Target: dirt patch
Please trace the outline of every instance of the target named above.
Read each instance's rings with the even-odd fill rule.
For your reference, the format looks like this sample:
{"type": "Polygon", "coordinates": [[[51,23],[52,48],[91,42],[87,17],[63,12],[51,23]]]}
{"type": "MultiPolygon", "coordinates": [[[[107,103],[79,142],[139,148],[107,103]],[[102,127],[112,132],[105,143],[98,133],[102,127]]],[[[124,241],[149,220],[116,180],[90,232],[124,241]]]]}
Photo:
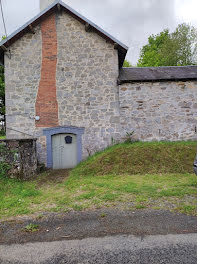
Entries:
{"type": "Polygon", "coordinates": [[[38,181],[37,185],[40,186],[47,184],[52,184],[50,183],[58,184],[63,182],[68,178],[71,171],[71,169],[65,170],[65,169],[63,170],[48,170],[44,173],[42,174],[38,177],[38,181]]]}

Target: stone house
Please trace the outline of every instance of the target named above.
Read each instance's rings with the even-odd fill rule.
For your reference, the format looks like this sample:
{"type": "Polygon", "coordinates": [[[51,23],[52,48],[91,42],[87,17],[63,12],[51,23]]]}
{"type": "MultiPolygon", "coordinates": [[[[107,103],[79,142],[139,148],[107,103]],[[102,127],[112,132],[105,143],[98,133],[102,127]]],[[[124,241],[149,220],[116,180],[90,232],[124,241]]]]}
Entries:
{"type": "Polygon", "coordinates": [[[135,131],[135,138],[142,140],[169,140],[196,139],[197,135],[197,66],[179,67],[139,68],[122,68],[128,48],[119,41],[61,1],[40,0],[41,13],[0,43],[0,60],[5,67],[6,103],[6,122],[7,130],[6,135],[8,139],[37,138],[38,161],[44,163],[50,168],[69,168],[74,166],[89,155],[108,146],[114,141],[121,141],[127,132],[135,131]]]}

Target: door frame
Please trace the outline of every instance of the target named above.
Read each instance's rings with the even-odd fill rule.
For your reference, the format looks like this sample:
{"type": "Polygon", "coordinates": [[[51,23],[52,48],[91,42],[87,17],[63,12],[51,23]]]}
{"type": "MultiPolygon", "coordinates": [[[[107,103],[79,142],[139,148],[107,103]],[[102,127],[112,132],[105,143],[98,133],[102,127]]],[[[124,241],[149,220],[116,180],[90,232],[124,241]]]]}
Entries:
{"type": "Polygon", "coordinates": [[[43,135],[47,136],[46,137],[47,155],[47,168],[53,168],[53,164],[52,149],[52,137],[53,135],[62,134],[72,134],[76,135],[77,139],[77,163],[80,163],[82,160],[82,136],[84,133],[85,128],[71,127],[55,127],[51,128],[48,128],[43,130],[43,135]]]}

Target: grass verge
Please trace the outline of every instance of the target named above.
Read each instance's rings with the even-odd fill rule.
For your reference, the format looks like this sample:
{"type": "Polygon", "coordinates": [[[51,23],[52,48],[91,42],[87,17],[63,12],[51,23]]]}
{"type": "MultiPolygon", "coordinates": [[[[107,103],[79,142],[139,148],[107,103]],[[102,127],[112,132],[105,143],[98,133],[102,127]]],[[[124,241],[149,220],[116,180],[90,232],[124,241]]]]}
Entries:
{"type": "Polygon", "coordinates": [[[24,183],[13,180],[1,181],[0,194],[0,218],[36,213],[40,213],[45,211],[54,212],[75,210],[96,209],[104,207],[120,207],[123,209],[141,209],[145,208],[162,209],[167,209],[179,212],[193,215],[197,215],[197,177],[193,174],[178,174],[134,175],[112,175],[79,177],[73,174],[66,180],[62,178],[62,183],[47,182],[47,172],[38,178],[45,178],[45,184],[40,186],[35,181],[24,183]]]}
{"type": "Polygon", "coordinates": [[[101,153],[99,153],[82,163],[70,172],[66,171],[53,171],[42,174],[35,180],[28,182],[22,182],[10,179],[0,178],[0,219],[14,216],[51,211],[57,212],[61,211],[95,209],[106,207],[118,207],[125,209],[137,210],[146,208],[159,209],[166,209],[192,215],[197,215],[197,178],[192,172],[192,165],[195,155],[196,143],[192,142],[182,142],[178,143],[148,143],[122,144],[110,148],[101,153]],[[149,157],[149,161],[145,167],[142,163],[145,157],[149,157]],[[165,161],[159,166],[162,156],[165,161]],[[154,150],[154,155],[150,153],[150,149],[154,150]],[[173,157],[173,161],[170,161],[170,157],[173,157]],[[122,151],[124,154],[124,159],[122,156],[122,151]],[[134,161],[130,161],[132,156],[134,161]],[[142,158],[138,155],[144,155],[142,158]]]}

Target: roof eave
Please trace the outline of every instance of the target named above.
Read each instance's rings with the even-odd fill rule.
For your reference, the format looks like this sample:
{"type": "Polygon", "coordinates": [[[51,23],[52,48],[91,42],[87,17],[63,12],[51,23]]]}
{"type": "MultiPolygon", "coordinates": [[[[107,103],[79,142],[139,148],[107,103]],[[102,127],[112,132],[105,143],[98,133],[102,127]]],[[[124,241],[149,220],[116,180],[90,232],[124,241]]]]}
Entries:
{"type": "Polygon", "coordinates": [[[128,83],[135,83],[150,82],[169,82],[173,81],[171,82],[184,81],[182,82],[190,81],[194,81],[196,80],[197,82],[197,78],[184,78],[180,79],[174,78],[170,79],[164,78],[166,79],[144,79],[128,80],[122,80],[118,79],[118,84],[120,85],[128,83]]]}

